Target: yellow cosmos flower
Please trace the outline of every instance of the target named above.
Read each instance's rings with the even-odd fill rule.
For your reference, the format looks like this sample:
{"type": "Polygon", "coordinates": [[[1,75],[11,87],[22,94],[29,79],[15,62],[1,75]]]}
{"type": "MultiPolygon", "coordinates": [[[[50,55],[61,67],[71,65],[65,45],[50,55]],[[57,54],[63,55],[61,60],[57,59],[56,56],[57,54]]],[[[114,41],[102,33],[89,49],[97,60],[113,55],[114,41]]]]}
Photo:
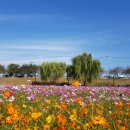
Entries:
{"type": "Polygon", "coordinates": [[[6,123],[10,123],[8,124],[12,123],[16,123],[15,122],[19,120],[17,119],[19,119],[17,114],[13,114],[15,115],[8,116],[6,119],[6,123]]]}
{"type": "Polygon", "coordinates": [[[42,114],[41,112],[34,112],[36,113],[32,113],[31,116],[34,120],[35,119],[39,118],[42,114]]]}
{"type": "Polygon", "coordinates": [[[55,108],[59,108],[60,110],[61,106],[57,104],[56,103],[55,108]]]}
{"type": "Polygon", "coordinates": [[[49,115],[46,119],[46,121],[49,125],[51,123],[54,118],[54,116],[53,115],[49,115]]]}
{"type": "Polygon", "coordinates": [[[8,116],[6,119],[6,123],[13,123],[11,117],[12,116],[8,116]]]}
{"type": "Polygon", "coordinates": [[[85,129],[93,127],[92,126],[92,122],[89,122],[83,125],[84,130],[85,129]]]}
{"type": "Polygon", "coordinates": [[[76,116],[74,115],[70,115],[70,118],[68,118],[72,121],[76,120],[76,116]]]}
{"type": "Polygon", "coordinates": [[[27,107],[24,103],[23,106],[23,108],[26,108],[27,107]]]}
{"type": "Polygon", "coordinates": [[[34,127],[34,130],[38,130],[38,127],[34,127]]]}

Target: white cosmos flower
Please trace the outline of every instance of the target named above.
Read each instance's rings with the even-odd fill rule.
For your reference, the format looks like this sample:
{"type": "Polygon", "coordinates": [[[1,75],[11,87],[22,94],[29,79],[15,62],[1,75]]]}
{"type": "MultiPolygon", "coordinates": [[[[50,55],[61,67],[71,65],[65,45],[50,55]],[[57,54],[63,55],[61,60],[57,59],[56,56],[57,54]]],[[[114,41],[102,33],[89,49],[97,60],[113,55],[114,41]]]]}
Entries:
{"type": "Polygon", "coordinates": [[[9,102],[13,102],[15,99],[14,95],[13,97],[12,95],[9,100],[9,102]]]}

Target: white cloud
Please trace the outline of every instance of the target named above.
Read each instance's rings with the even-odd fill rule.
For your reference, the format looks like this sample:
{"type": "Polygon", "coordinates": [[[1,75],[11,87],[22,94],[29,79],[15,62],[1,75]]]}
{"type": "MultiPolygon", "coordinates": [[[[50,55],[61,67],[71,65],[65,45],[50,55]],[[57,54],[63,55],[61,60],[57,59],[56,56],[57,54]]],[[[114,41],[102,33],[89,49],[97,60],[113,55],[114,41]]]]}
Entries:
{"type": "Polygon", "coordinates": [[[31,63],[36,64],[40,64],[44,62],[54,62],[52,61],[59,62],[65,62],[67,64],[71,64],[71,61],[72,57],[48,57],[44,58],[24,58],[12,60],[13,59],[3,61],[3,62],[0,63],[6,65],[7,65],[11,63],[22,64],[27,64],[31,63]]]}
{"type": "Polygon", "coordinates": [[[42,14],[22,14],[14,15],[16,14],[12,15],[11,14],[9,15],[0,15],[0,21],[10,21],[14,20],[12,21],[21,20],[28,20],[33,19],[31,20],[42,19],[46,20],[51,19],[57,17],[56,15],[42,14]]]}
{"type": "Polygon", "coordinates": [[[39,50],[52,51],[72,51],[73,49],[69,47],[58,45],[59,46],[55,45],[23,45],[13,46],[14,45],[6,47],[6,49],[11,49],[24,50],[39,50]]]}
{"type": "Polygon", "coordinates": [[[31,18],[33,15],[29,14],[30,15],[0,15],[0,21],[4,21],[15,20],[19,20],[31,18]]]}
{"type": "Polygon", "coordinates": [[[69,64],[71,63],[71,57],[67,57],[69,56],[73,56],[76,52],[80,50],[80,43],[81,41],[63,40],[22,40],[18,39],[20,40],[15,40],[1,41],[0,52],[1,57],[0,58],[1,64],[5,64],[6,65],[10,63],[16,63],[21,64],[28,63],[32,61],[38,63],[36,64],[40,64],[43,62],[60,61],[69,64]],[[41,57],[42,56],[44,57],[41,57]]]}
{"type": "Polygon", "coordinates": [[[80,41],[71,41],[53,40],[55,41],[49,40],[14,40],[16,41],[11,41],[3,42],[0,47],[0,50],[5,49],[7,50],[7,48],[9,52],[10,51],[13,49],[22,50],[39,50],[54,51],[72,51],[76,49],[74,48],[78,47],[76,46],[80,44],[80,41]]]}

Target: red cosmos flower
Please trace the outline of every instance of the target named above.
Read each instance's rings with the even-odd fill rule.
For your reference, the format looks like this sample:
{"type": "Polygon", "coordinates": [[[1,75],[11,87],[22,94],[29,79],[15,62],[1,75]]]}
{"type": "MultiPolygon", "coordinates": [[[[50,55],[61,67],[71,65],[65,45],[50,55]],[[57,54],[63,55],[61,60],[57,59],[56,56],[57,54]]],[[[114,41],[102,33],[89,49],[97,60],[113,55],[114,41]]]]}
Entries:
{"type": "Polygon", "coordinates": [[[12,96],[13,94],[13,93],[9,91],[5,91],[4,93],[3,91],[4,96],[8,97],[7,98],[12,96]]]}

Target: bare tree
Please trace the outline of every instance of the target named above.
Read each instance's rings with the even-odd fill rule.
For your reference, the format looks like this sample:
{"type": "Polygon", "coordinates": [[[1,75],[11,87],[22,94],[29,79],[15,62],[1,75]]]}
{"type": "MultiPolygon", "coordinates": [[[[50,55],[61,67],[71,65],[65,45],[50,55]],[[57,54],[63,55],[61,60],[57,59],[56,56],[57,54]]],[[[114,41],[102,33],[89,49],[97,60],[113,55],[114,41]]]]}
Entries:
{"type": "Polygon", "coordinates": [[[120,75],[123,71],[123,68],[121,67],[116,67],[114,68],[109,70],[109,74],[111,74],[115,77],[118,78],[119,77],[119,73],[120,75]]]}

